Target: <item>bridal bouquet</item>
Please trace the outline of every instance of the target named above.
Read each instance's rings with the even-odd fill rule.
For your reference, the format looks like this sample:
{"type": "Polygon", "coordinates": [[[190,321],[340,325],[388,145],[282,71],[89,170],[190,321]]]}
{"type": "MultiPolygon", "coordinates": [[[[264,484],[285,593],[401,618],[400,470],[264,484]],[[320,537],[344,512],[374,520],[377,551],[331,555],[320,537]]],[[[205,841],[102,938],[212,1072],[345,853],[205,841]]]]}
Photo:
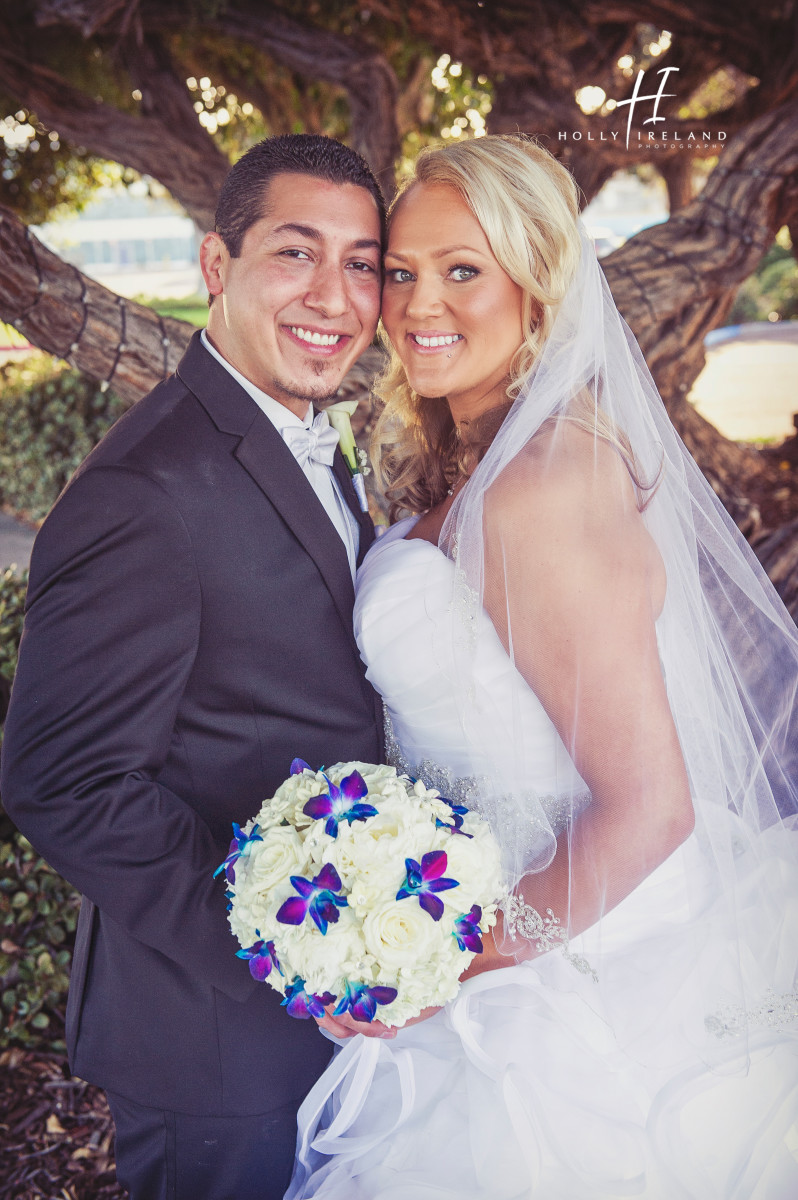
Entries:
{"type": "Polygon", "coordinates": [[[216,871],[228,879],[229,922],[255,979],[267,981],[285,997],[283,1003],[293,1017],[321,1016],[332,1002],[336,1016],[346,1012],[362,1022],[374,1019],[399,1027],[429,1006],[440,1006],[456,996],[460,976],[482,947],[481,935],[493,926],[503,893],[499,848],[485,819],[388,767],[346,762],[318,772],[296,759],[289,778],[242,829],[235,825],[229,855],[216,871]]]}

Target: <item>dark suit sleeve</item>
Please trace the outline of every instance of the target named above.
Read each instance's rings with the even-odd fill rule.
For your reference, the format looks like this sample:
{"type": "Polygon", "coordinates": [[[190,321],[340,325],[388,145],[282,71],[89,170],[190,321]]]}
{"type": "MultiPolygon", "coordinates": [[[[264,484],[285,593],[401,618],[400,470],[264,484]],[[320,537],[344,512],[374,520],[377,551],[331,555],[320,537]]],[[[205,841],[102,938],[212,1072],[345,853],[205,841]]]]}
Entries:
{"type": "Polygon", "coordinates": [[[89,469],[69,486],[39,533],[33,554],[26,621],[2,749],[2,797],[11,818],[52,866],[135,938],[172,958],[198,978],[243,1002],[256,986],[244,963],[234,957],[235,944],[227,925],[222,883],[211,876],[221,857],[208,828],[187,801],[156,782],[169,749],[180,699],[193,665],[200,631],[201,597],[189,534],[172,500],[156,482],[133,471],[114,467],[89,469]]]}

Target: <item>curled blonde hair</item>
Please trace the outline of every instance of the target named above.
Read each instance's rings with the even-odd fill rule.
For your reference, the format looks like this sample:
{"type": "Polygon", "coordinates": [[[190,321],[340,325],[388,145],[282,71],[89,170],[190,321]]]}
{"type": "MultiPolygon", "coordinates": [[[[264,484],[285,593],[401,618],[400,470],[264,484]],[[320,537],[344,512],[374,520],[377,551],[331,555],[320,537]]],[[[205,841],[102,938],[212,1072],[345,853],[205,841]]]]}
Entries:
{"type": "Polygon", "coordinates": [[[372,455],[380,482],[391,505],[392,517],[402,510],[425,511],[442,501],[456,476],[479,461],[498,430],[513,401],[528,380],[580,259],[577,186],[569,172],[535,141],[521,135],[499,135],[456,143],[423,152],[416,163],[415,176],[401,188],[388,215],[394,214],[408,188],[417,182],[450,185],[469,207],[485,233],[498,264],[523,292],[522,320],[525,338],[511,362],[507,401],[470,425],[466,440],[459,438],[445,398],[422,398],[410,387],[402,362],[386,338],[390,362],[375,386],[376,395],[386,403],[372,436],[372,455]]]}

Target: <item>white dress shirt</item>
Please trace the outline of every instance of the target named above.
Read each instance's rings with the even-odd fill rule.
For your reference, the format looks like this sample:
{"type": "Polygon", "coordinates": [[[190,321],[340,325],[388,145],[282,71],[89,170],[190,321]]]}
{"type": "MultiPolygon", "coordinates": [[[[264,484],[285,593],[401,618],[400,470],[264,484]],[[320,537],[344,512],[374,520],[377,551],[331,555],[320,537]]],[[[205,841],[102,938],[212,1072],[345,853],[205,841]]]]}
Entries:
{"type": "MultiPolygon", "coordinates": [[[[359,525],[342,495],[339,484],[331,468],[317,462],[306,461],[302,469],[344,544],[353,580],[356,574],[359,543],[359,525]]],[[[285,440],[285,431],[292,427],[310,428],[314,417],[313,406],[309,403],[304,421],[285,406],[261,390],[231,365],[212,345],[205,330],[201,331],[201,339],[205,348],[247,392],[285,440]]]]}

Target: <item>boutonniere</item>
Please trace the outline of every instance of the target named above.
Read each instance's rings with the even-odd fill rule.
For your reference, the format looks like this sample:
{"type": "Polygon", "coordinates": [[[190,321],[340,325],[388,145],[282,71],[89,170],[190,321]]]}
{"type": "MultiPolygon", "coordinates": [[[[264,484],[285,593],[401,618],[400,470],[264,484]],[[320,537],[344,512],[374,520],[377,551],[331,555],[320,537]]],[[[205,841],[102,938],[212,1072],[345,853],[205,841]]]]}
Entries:
{"type": "Polygon", "coordinates": [[[339,445],[350,474],[362,513],[368,513],[369,509],[365,486],[364,477],[370,470],[366,453],[357,447],[351,425],[351,417],[357,409],[358,400],[348,400],[335,403],[324,409],[333,428],[339,434],[339,445]]]}

